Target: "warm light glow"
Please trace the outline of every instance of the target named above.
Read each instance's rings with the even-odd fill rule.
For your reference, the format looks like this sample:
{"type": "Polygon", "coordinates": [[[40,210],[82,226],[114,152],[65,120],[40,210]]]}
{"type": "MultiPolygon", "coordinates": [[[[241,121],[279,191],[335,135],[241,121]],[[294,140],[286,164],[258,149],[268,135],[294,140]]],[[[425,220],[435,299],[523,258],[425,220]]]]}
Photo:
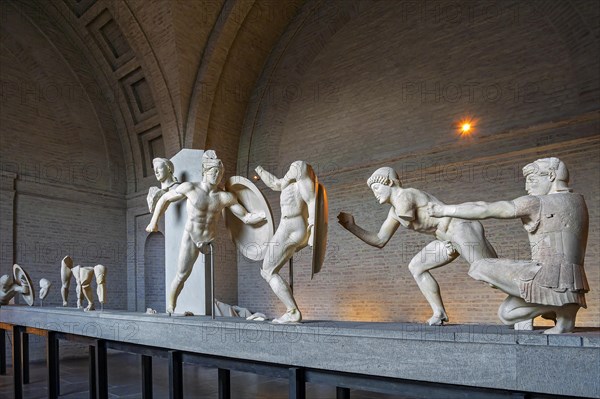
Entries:
{"type": "Polygon", "coordinates": [[[457,123],[457,129],[458,133],[461,137],[465,137],[470,136],[474,133],[474,129],[476,125],[476,120],[471,118],[464,118],[457,123]]]}

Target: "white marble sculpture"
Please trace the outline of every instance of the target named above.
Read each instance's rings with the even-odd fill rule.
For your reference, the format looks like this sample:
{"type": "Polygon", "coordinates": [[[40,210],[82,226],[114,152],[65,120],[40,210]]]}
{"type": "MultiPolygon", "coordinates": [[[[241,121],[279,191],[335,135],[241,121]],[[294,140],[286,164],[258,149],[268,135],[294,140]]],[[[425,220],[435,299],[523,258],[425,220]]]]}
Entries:
{"type": "Polygon", "coordinates": [[[174,175],[175,170],[173,164],[169,159],[163,158],[153,158],[153,167],[156,178],[161,184],[160,190],[158,187],[151,187],[147,196],[147,201],[150,213],[153,213],[158,201],[165,193],[179,184],[178,180],[174,175]]]}
{"type": "Polygon", "coordinates": [[[381,167],[373,173],[367,182],[379,203],[391,205],[388,215],[378,232],[367,231],[355,224],[354,218],[350,213],[341,212],[338,216],[339,224],[366,243],[377,248],[383,248],[400,226],[422,233],[434,236],[434,240],[428,244],[410,261],[408,268],[433,311],[433,315],[427,322],[431,325],[441,325],[449,319],[443,304],[438,283],[431,274],[430,270],[446,265],[461,256],[469,263],[485,258],[496,258],[496,252],[485,237],[482,225],[476,221],[468,221],[454,217],[433,217],[427,213],[428,202],[443,205],[441,201],[426,192],[413,188],[403,188],[397,173],[390,167],[381,167]]]}
{"type": "Polygon", "coordinates": [[[40,294],[39,294],[41,301],[41,306],[43,306],[43,301],[47,296],[49,292],[49,290],[52,284],[51,283],[48,279],[44,278],[42,278],[39,283],[40,287],[40,294]]]}
{"type": "MultiPolygon", "coordinates": [[[[319,185],[315,174],[311,166],[303,161],[294,161],[284,177],[280,179],[265,170],[260,165],[255,169],[262,181],[272,190],[281,192],[280,198],[281,214],[280,223],[271,241],[262,265],[261,274],[273,291],[286,307],[286,313],[272,322],[276,323],[293,323],[302,321],[302,316],[295,300],[289,284],[278,274],[282,268],[294,254],[309,245],[314,246],[318,243],[319,250],[315,247],[313,253],[320,251],[324,254],[325,242],[315,242],[316,233],[314,229],[315,225],[318,195],[319,185]]],[[[323,256],[318,256],[322,261],[323,256]]],[[[324,238],[326,235],[318,235],[324,238]]]]}
{"type": "Polygon", "coordinates": [[[203,182],[184,182],[162,195],[156,204],[150,223],[145,230],[151,232],[158,231],[158,220],[170,204],[184,199],[186,200],[187,220],[186,227],[181,240],[178,264],[178,271],[171,284],[167,302],[167,313],[173,313],[176,307],[177,299],[187,279],[192,271],[194,264],[200,252],[207,254],[216,236],[217,223],[223,209],[228,208],[232,213],[246,224],[256,224],[265,220],[265,213],[250,213],[242,206],[238,202],[234,195],[222,190],[218,186],[224,174],[224,168],[222,162],[211,149],[203,153],[202,164],[203,182]]]}
{"type": "Polygon", "coordinates": [[[63,307],[66,307],[68,304],[68,298],[73,266],[74,266],[72,258],[69,256],[65,256],[61,262],[61,280],[62,284],[61,289],[61,294],[63,302],[63,307]]]}
{"type": "Polygon", "coordinates": [[[83,267],[79,265],[72,268],[72,272],[76,282],[76,286],[77,308],[80,309],[83,307],[83,299],[84,295],[88,302],[88,306],[83,311],[90,311],[95,310],[94,302],[93,297],[93,291],[91,287],[91,283],[93,279],[94,275],[94,268],[90,267],[83,267]]]}
{"type": "Polygon", "coordinates": [[[475,279],[485,282],[509,295],[499,308],[498,314],[502,322],[509,324],[525,321],[538,316],[555,320],[555,326],[545,331],[546,334],[568,333],[574,331],[576,315],[580,307],[586,307],[585,294],[589,289],[584,268],[584,260],[587,241],[589,220],[587,208],[583,196],[575,193],[568,187],[569,173],[564,163],[557,158],[553,157],[538,160],[523,167],[523,173],[526,179],[526,190],[529,195],[507,201],[491,202],[471,202],[458,205],[447,205],[431,202],[428,207],[429,214],[438,217],[448,216],[474,220],[491,218],[504,219],[520,219],[528,235],[531,248],[531,261],[522,261],[507,259],[481,259],[471,264],[469,275],[475,279]]]}
{"type": "Polygon", "coordinates": [[[78,265],[74,267],[72,258],[66,255],[61,262],[61,280],[62,282],[61,293],[63,301],[63,306],[67,307],[71,278],[74,277],[76,282],[76,287],[77,309],[83,308],[83,297],[88,301],[88,305],[83,311],[90,311],[95,310],[93,295],[93,291],[91,285],[93,279],[96,278],[97,290],[96,290],[99,301],[103,307],[105,302],[106,288],[106,267],[100,264],[93,267],[85,267],[78,265]]]}
{"type": "Polygon", "coordinates": [[[99,264],[94,267],[94,272],[97,286],[97,290],[96,290],[99,302],[100,302],[102,309],[105,302],[106,290],[106,274],[107,270],[105,266],[99,264]]]}
{"type": "Polygon", "coordinates": [[[0,277],[0,305],[7,305],[10,301],[19,292],[30,307],[34,304],[35,293],[32,282],[28,274],[18,265],[14,263],[12,276],[8,275],[4,275],[0,277]]]}

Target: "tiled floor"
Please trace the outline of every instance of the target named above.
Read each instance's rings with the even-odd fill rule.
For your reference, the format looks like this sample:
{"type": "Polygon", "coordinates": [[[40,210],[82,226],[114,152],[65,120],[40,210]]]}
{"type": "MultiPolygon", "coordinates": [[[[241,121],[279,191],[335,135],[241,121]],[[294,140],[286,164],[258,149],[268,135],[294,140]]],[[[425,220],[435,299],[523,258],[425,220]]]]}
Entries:
{"type": "MultiPolygon", "coordinates": [[[[140,361],[138,356],[124,353],[109,354],[108,364],[109,368],[109,398],[141,398],[141,386],[140,361]]],[[[288,395],[288,380],[273,378],[238,372],[231,372],[231,390],[233,399],[286,399],[288,395]]],[[[70,359],[61,361],[60,367],[61,389],[61,398],[78,399],[88,398],[88,372],[87,359],[70,359]]],[[[200,398],[207,399],[218,398],[217,385],[217,370],[186,364],[184,368],[184,397],[192,399],[200,398]]],[[[46,366],[42,361],[30,364],[30,384],[24,385],[24,398],[29,399],[47,398],[46,381],[46,366]]],[[[168,367],[165,359],[153,359],[153,382],[154,398],[160,399],[168,398],[168,367]]],[[[307,399],[335,399],[335,387],[307,383],[307,399]]],[[[5,399],[13,398],[12,369],[8,367],[6,376],[0,376],[0,398],[5,399]]],[[[352,390],[351,399],[404,399],[406,396],[380,394],[376,393],[352,390]]]]}

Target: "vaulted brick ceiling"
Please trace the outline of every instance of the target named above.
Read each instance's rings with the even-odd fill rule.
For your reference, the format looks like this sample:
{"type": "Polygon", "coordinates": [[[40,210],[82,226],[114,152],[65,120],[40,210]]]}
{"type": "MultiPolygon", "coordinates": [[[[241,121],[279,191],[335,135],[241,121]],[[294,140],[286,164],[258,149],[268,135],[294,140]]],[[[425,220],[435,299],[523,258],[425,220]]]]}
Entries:
{"type": "Polygon", "coordinates": [[[143,191],[154,182],[150,161],[157,156],[172,156],[182,148],[214,148],[222,151],[226,166],[235,167],[240,132],[248,101],[267,56],[285,28],[304,0],[282,2],[273,0],[222,0],[200,1],[176,0],[126,0],[120,1],[98,0],[59,0],[39,2],[7,1],[33,22],[71,65],[76,74],[92,74],[95,85],[86,87],[87,92],[98,91],[92,101],[100,118],[109,112],[110,116],[102,125],[106,135],[117,133],[121,143],[128,174],[128,194],[143,191]]]}

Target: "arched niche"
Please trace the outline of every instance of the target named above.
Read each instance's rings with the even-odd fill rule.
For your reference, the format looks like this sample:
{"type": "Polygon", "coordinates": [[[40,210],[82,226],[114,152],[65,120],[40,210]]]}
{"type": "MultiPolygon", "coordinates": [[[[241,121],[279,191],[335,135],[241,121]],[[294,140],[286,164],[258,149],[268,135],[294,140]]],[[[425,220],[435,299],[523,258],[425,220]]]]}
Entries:
{"type": "Polygon", "coordinates": [[[145,242],[144,251],[144,278],[145,292],[144,299],[146,308],[151,308],[160,312],[165,312],[165,238],[163,234],[159,232],[155,232],[148,235],[145,242]]]}

